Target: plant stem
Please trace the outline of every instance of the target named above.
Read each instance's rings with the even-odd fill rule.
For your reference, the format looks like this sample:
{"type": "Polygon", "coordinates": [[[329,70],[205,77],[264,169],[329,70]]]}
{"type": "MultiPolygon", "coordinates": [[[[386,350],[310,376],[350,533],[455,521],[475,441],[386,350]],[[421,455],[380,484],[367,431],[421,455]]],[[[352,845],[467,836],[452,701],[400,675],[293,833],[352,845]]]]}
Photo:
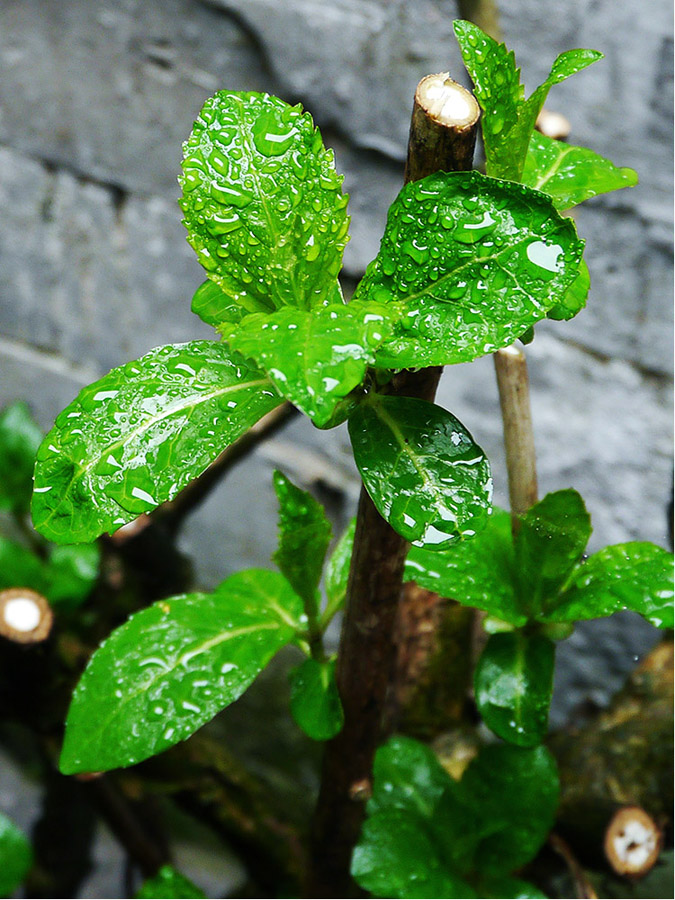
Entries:
{"type": "Polygon", "coordinates": [[[458,11],[461,18],[471,21],[496,40],[501,40],[501,36],[499,22],[499,14],[496,0],[458,0],[458,11]]]}
{"type": "MultiPolygon", "coordinates": [[[[370,788],[375,749],[383,737],[382,719],[395,663],[394,625],[400,600],[404,562],[410,545],[381,518],[363,487],[358,508],[355,538],[336,675],[345,715],[344,730],[326,746],[320,792],[314,822],[308,897],[349,897],[354,889],[350,876],[350,859],[358,837],[370,788]]],[[[416,90],[405,178],[408,182],[438,171],[470,169],[480,109],[472,96],[444,73],[423,78],[416,90]]],[[[416,372],[401,372],[386,387],[387,392],[433,401],[441,371],[440,367],[416,372]]]]}
{"type": "Polygon", "coordinates": [[[493,356],[498,386],[503,423],[510,503],[514,533],[518,527],[518,516],[526,512],[537,500],[536,460],[529,391],[529,383],[525,353],[515,345],[496,351],[493,356]]]}

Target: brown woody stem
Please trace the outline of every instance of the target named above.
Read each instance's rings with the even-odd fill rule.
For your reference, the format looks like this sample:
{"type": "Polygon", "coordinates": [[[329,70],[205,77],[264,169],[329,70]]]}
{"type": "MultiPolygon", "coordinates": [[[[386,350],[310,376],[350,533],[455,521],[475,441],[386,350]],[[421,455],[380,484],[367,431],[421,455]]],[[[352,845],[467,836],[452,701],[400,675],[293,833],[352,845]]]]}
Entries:
{"type": "MultiPolygon", "coordinates": [[[[348,897],[354,890],[349,871],[352,851],[359,834],[366,802],[371,789],[372,765],[375,751],[383,736],[383,714],[395,664],[394,626],[401,595],[403,568],[409,545],[381,518],[363,487],[358,507],[356,531],[337,668],[337,681],[346,718],[343,731],[326,746],[320,792],[313,828],[312,863],[308,895],[314,897],[348,897]]],[[[473,96],[444,73],[422,79],[415,95],[405,179],[411,182],[437,171],[466,170],[471,168],[479,110],[473,96]]],[[[402,372],[387,386],[390,393],[433,401],[441,372],[440,367],[419,372],[402,372]]]]}

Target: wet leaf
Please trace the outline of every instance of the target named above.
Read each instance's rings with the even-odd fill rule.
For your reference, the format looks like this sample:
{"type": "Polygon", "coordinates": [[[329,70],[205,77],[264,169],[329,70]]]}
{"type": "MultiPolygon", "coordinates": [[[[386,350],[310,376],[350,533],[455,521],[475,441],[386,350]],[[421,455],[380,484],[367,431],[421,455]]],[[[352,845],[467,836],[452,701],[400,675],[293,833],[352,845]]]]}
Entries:
{"type": "Polygon", "coordinates": [[[298,726],[311,738],[318,741],[327,741],[339,733],[344,723],[344,714],[335,679],[335,661],[321,663],[313,659],[307,659],[299,666],[290,672],[291,692],[290,706],[293,717],[298,726]]]}
{"type": "Polygon", "coordinates": [[[104,532],[111,532],[170,498],[207,467],[221,451],[282,401],[266,377],[220,343],[205,340],[156,348],[140,359],[115,369],[87,388],[61,413],[38,450],[32,510],[35,526],[44,536],[59,543],[89,542],[104,532]]]}
{"type": "Polygon", "coordinates": [[[214,282],[207,280],[198,288],[193,297],[191,305],[192,312],[199,316],[205,323],[217,327],[220,323],[236,324],[249,312],[258,311],[254,304],[251,309],[247,310],[243,303],[237,303],[214,282]]]}
{"type": "Polygon", "coordinates": [[[232,575],[211,594],[195,593],[169,598],[133,615],[100,646],[91,659],[75,691],[67,718],[65,739],[60,765],[63,773],[98,771],[133,765],[185,739],[243,693],[281,647],[292,640],[297,629],[301,628],[302,602],[281,574],[264,570],[249,570],[232,575]]]}
{"type": "Polygon", "coordinates": [[[151,898],[206,898],[205,893],[188,879],[170,865],[165,865],[160,868],[156,875],[145,881],[135,896],[141,900],[151,900],[151,898]]]}
{"type": "Polygon", "coordinates": [[[334,304],[310,311],[294,308],[285,308],[274,313],[249,315],[236,327],[221,326],[224,340],[235,350],[254,361],[266,371],[280,393],[311,418],[316,427],[330,427],[344,420],[354,404],[344,399],[363,382],[368,366],[375,363],[375,352],[390,332],[389,310],[381,310],[377,304],[352,303],[348,305],[334,304]]]}
{"type": "Polygon", "coordinates": [[[481,655],[475,672],[474,683],[476,701],[480,714],[490,729],[502,739],[521,747],[531,747],[541,743],[547,732],[549,711],[552,693],[555,646],[548,638],[516,632],[491,635],[481,655]]]}
{"type": "Polygon", "coordinates": [[[7,510],[22,513],[28,510],[32,491],[32,479],[36,452],[44,434],[34,420],[27,405],[22,402],[16,402],[3,410],[0,414],[0,471],[3,475],[0,479],[0,510],[7,510]]]}
{"type": "MultiPolygon", "coordinates": [[[[231,301],[250,310],[265,311],[288,305],[309,309],[333,298],[335,281],[341,267],[343,250],[348,238],[347,196],[341,192],[342,178],[335,171],[332,151],[326,150],[309,114],[265,93],[220,91],[206,102],[184,148],[181,202],[189,239],[210,279],[219,284],[231,301]]],[[[211,320],[218,319],[216,308],[209,300],[208,313],[211,320]]],[[[228,311],[220,321],[231,321],[228,311]]]]}
{"type": "Polygon", "coordinates": [[[331,526],[320,503],[307,492],[301,490],[279,471],[274,472],[274,485],[279,503],[279,547],[273,558],[280,570],[303,601],[316,612],[318,605],[318,588],[322,573],[324,560],[331,536],[331,526]]]}
{"type": "Polygon", "coordinates": [[[345,531],[338,541],[326,564],[325,577],[325,589],[329,602],[336,607],[344,601],[348,584],[349,574],[357,519],[353,518],[345,531]]]}
{"type": "Polygon", "coordinates": [[[577,49],[560,54],[555,61],[547,79],[526,99],[513,53],[468,21],[459,20],[454,23],[454,30],[460,46],[465,65],[474,83],[475,95],[483,111],[482,126],[488,175],[513,181],[520,181],[531,136],[538,116],[548,95],[550,88],[602,58],[603,54],[593,50],[577,49]]]}
{"type": "Polygon", "coordinates": [[[54,547],[50,555],[46,568],[46,576],[47,582],[46,595],[52,605],[59,609],[73,609],[78,607],[90,594],[98,578],[100,559],[100,551],[97,544],[86,544],[84,545],[63,545],[54,547]]]}
{"type": "Polygon", "coordinates": [[[465,362],[510,344],[558,303],[578,275],[583,245],[571,220],[561,217],[547,196],[520,185],[492,179],[477,173],[438,173],[404,187],[390,210],[378,257],[369,265],[356,293],[357,298],[383,304],[397,304],[390,315],[396,329],[377,354],[377,365],[392,368],[419,367],[465,362]]]}
{"type": "Polygon", "coordinates": [[[33,864],[33,855],[31,846],[24,833],[7,817],[0,812],[0,897],[10,897],[24,880],[33,864]]]}
{"type": "Polygon", "coordinates": [[[520,589],[523,608],[533,617],[546,608],[548,600],[556,595],[574,567],[582,557],[592,531],[590,517],[578,492],[569,489],[550,493],[528,510],[520,519],[520,525],[515,542],[515,570],[520,589]]]}
{"type": "Polygon", "coordinates": [[[355,460],[366,488],[379,512],[401,536],[418,544],[443,549],[458,540],[471,537],[485,527],[490,512],[492,485],[488,461],[462,424],[452,415],[438,406],[419,399],[373,394],[360,404],[349,419],[349,430],[355,460]]]}
{"type": "Polygon", "coordinates": [[[450,783],[450,778],[431,748],[424,744],[405,736],[395,736],[377,750],[373,771],[373,794],[368,803],[369,814],[394,808],[413,812],[425,818],[432,818],[439,801],[450,783]]]}
{"type": "Polygon", "coordinates": [[[546,614],[542,617],[545,621],[568,622],[606,616],[618,611],[627,609],[638,613],[658,628],[673,628],[673,555],[660,547],[646,542],[630,542],[604,548],[576,567],[563,590],[548,607],[546,614]]]}
{"type": "Polygon", "coordinates": [[[594,196],[627,187],[635,186],[638,182],[638,174],[632,168],[618,168],[609,160],[586,148],[573,146],[547,137],[535,131],[531,137],[522,177],[523,183],[550,196],[558,210],[567,210],[594,196]]]}
{"type": "Polygon", "coordinates": [[[572,318],[585,307],[591,284],[590,273],[586,264],[582,259],[578,274],[560,301],[555,304],[547,313],[548,318],[554,320],[568,320],[572,318]]]}
{"type": "Polygon", "coordinates": [[[484,610],[490,614],[515,626],[524,625],[527,621],[527,613],[517,593],[514,582],[514,562],[510,514],[494,507],[493,512],[483,530],[470,540],[457,543],[442,551],[413,546],[409,552],[404,574],[404,579],[416,582],[419,586],[465,605],[484,610]]]}

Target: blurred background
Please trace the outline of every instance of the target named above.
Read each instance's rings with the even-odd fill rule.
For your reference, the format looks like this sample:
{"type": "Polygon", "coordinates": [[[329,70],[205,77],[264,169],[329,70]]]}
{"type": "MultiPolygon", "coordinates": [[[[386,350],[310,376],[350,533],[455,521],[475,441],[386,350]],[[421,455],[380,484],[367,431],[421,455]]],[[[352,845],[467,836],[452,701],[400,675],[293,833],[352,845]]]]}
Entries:
{"type": "MultiPolygon", "coordinates": [[[[25,398],[45,430],[84,383],[157,345],[213,335],[190,311],[191,296],[204,277],[186,240],[176,199],[181,147],[205,98],[220,88],[266,91],[308,108],[334,152],[349,195],[352,224],[343,279],[348,293],[377,251],[388,207],[401,186],[410,112],[416,83],[427,73],[444,71],[468,85],[450,23],[460,12],[452,0],[97,0],[2,0],[0,7],[0,405],[25,398]]],[[[547,108],[562,113],[571,123],[570,139],[639,172],[640,186],[588,202],[575,215],[593,280],[588,308],[570,323],[542,322],[528,351],[541,493],[574,486],[586,500],[595,527],[590,549],[637,538],[669,546],[667,510],[672,481],[672,3],[662,0],[643,5],[617,0],[504,0],[499,11],[504,40],[516,52],[528,93],[544,79],[556,54],[576,46],[600,49],[607,58],[552,91],[547,108]]],[[[345,427],[322,433],[298,418],[240,463],[185,525],[180,548],[193,558],[198,586],[210,588],[236,569],[267,564],[276,543],[276,505],[270,476],[276,466],[325,502],[339,532],[354,512],[359,489],[345,427]]],[[[625,615],[580,627],[560,651],[552,726],[560,726],[580,703],[604,704],[658,635],[643,620],[625,615]]],[[[507,505],[498,398],[490,359],[445,370],[438,401],[462,420],[492,460],[497,504],[507,505]]],[[[0,806],[27,827],[36,811],[26,797],[38,787],[18,784],[8,761],[0,772],[0,806]]],[[[87,887],[87,896],[111,896],[120,863],[112,844],[102,844],[105,864],[87,887]]]]}

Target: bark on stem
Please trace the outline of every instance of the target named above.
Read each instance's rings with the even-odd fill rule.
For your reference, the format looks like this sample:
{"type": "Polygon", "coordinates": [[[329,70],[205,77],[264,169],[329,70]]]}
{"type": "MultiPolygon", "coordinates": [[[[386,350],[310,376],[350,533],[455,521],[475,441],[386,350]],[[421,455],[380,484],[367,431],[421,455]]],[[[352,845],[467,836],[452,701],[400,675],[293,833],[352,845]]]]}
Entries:
{"type": "MultiPolygon", "coordinates": [[[[363,820],[365,801],[370,793],[373,756],[382,736],[383,711],[395,661],[394,624],[401,593],[403,568],[409,545],[380,517],[366,491],[362,488],[357,517],[356,533],[337,668],[337,681],[345,713],[345,726],[339,735],[327,744],[319,798],[313,826],[312,858],[308,897],[349,897],[354,888],[350,875],[350,860],[363,820]]],[[[468,170],[471,166],[480,109],[471,94],[449,78],[448,72],[422,79],[415,94],[405,181],[417,180],[436,171],[468,170]]],[[[390,384],[387,390],[402,396],[413,396],[432,401],[442,369],[437,368],[414,372],[402,372],[390,384]]]]}

